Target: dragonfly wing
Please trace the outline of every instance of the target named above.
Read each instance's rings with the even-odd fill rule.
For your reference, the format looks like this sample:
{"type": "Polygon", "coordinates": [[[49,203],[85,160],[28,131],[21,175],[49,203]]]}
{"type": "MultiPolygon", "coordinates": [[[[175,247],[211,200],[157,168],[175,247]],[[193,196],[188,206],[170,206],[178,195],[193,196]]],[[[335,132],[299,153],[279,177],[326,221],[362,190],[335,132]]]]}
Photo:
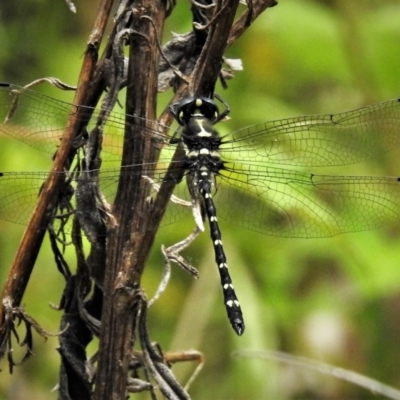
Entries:
{"type": "Polygon", "coordinates": [[[216,196],[219,205],[229,204],[229,207],[219,206],[218,211],[221,217],[243,227],[276,236],[305,238],[334,236],[343,233],[370,230],[399,219],[400,215],[400,183],[398,177],[346,176],[317,175],[284,169],[236,163],[233,168],[221,171],[219,187],[216,196]]]}
{"type": "Polygon", "coordinates": [[[272,121],[238,130],[225,138],[221,149],[226,149],[223,155],[230,159],[249,159],[259,162],[292,166],[328,166],[347,165],[371,158],[400,146],[400,99],[395,99],[389,101],[378,103],[356,110],[336,114],[332,114],[308,116],[272,121]]]}

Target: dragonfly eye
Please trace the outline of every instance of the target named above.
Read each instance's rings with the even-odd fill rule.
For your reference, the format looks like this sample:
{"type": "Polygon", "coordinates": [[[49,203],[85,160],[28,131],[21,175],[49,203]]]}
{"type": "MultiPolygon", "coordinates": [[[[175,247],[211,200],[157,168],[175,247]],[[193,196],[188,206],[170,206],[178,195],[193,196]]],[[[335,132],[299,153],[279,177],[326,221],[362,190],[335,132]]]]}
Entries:
{"type": "Polygon", "coordinates": [[[218,119],[219,115],[219,110],[214,101],[208,98],[202,97],[192,97],[181,100],[182,101],[171,106],[170,110],[180,125],[186,125],[192,117],[201,117],[205,118],[209,120],[213,123],[218,119]]]}

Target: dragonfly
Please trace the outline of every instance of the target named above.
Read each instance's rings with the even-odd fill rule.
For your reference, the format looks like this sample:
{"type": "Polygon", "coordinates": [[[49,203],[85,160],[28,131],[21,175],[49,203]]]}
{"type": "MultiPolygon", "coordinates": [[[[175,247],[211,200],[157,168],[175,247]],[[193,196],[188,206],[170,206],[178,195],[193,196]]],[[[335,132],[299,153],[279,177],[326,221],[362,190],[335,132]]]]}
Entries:
{"type": "MultiPolygon", "coordinates": [[[[304,172],[303,167],[331,167],[352,164],[371,158],[400,145],[400,99],[394,99],[351,111],[334,114],[303,116],[266,122],[237,130],[222,136],[214,127],[230,113],[228,106],[221,112],[213,99],[202,97],[188,97],[171,106],[170,110],[180,126],[178,130],[151,123],[146,133],[154,139],[154,145],[162,147],[160,158],[156,165],[149,166],[154,172],[152,179],[157,185],[162,183],[176,146],[182,144],[186,152],[181,168],[185,178],[176,188],[176,197],[198,204],[202,217],[208,222],[228,318],[235,332],[240,335],[244,333],[245,325],[243,315],[228,269],[227,259],[223,246],[220,219],[268,235],[304,238],[328,237],[344,233],[375,229],[400,218],[400,177],[327,175],[304,172]]],[[[9,84],[0,84],[0,132],[13,137],[50,154],[54,153],[61,138],[68,117],[78,106],[9,84]],[[15,91],[20,92],[17,106],[13,100],[15,91]]],[[[47,172],[0,171],[0,218],[25,225],[37,199],[38,192],[47,172]]],[[[103,130],[103,167],[95,177],[105,198],[112,202],[118,180],[135,172],[135,166],[107,167],[120,161],[125,117],[124,113],[111,113],[103,130]]],[[[167,223],[180,218],[184,207],[171,203],[171,210],[164,218],[167,223]]],[[[99,112],[87,107],[87,112],[95,118],[99,112]]],[[[70,176],[68,182],[73,186],[78,179],[70,176]]],[[[92,179],[91,171],[87,171],[87,180],[92,179]]],[[[141,174],[146,174],[146,168],[141,168],[141,174]]]]}

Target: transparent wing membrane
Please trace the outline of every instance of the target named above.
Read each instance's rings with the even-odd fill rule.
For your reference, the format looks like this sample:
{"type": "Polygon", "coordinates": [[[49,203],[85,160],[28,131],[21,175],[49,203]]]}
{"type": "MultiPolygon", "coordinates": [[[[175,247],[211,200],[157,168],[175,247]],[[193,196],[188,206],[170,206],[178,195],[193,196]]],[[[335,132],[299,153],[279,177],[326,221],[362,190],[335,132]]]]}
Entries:
{"type": "Polygon", "coordinates": [[[227,135],[224,139],[225,144],[234,154],[235,159],[245,160],[250,159],[257,162],[297,166],[330,166],[347,165],[375,157],[384,152],[400,146],[400,102],[397,98],[351,111],[335,114],[305,116],[268,122],[238,130],[231,135],[227,135]]]}

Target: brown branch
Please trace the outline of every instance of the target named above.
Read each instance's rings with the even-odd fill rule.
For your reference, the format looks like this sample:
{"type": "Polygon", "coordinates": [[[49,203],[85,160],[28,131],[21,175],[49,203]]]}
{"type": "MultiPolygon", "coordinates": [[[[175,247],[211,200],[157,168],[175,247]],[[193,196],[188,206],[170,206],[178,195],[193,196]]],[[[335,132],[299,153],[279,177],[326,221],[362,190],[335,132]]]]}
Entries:
{"type": "Polygon", "coordinates": [[[135,290],[139,288],[142,274],[148,252],[143,252],[143,248],[150,249],[155,233],[154,229],[151,236],[144,233],[147,229],[149,206],[146,200],[150,185],[142,178],[141,165],[148,165],[156,160],[157,152],[150,136],[145,134],[147,125],[156,119],[156,103],[159,54],[157,44],[161,39],[157,34],[161,35],[166,14],[165,1],[144,0],[135,4],[131,26],[126,109],[128,119],[125,134],[122,161],[122,165],[136,165],[135,170],[128,178],[120,181],[113,209],[115,219],[118,226],[110,230],[104,284],[104,302],[100,334],[99,359],[96,376],[95,399],[125,399],[128,367],[131,357],[132,341],[135,322],[134,304],[135,290]],[[132,123],[133,116],[143,118],[132,123]],[[157,29],[157,33],[149,19],[153,20],[157,29]]]}
{"type": "MultiPolygon", "coordinates": [[[[54,160],[52,169],[41,191],[38,201],[18,249],[1,296],[2,300],[10,301],[13,307],[19,307],[32,271],[54,208],[57,204],[58,194],[63,183],[63,174],[57,173],[65,170],[67,165],[74,137],[79,121],[79,113],[71,113],[60,147],[54,160]]],[[[74,104],[84,104],[86,93],[96,65],[100,43],[105,29],[112,3],[112,0],[103,0],[88,43],[78,83],[74,104]]],[[[4,348],[3,344],[7,339],[7,332],[4,328],[5,309],[3,304],[0,304],[0,349],[4,348]]],[[[0,358],[5,355],[0,354],[0,358]]]]}
{"type": "Polygon", "coordinates": [[[223,55],[226,48],[229,35],[234,19],[239,2],[239,0],[231,0],[227,1],[219,0],[215,12],[216,17],[209,31],[206,43],[196,64],[196,66],[192,74],[193,78],[189,87],[189,93],[199,95],[203,95],[208,96],[212,95],[214,91],[214,87],[221,69],[223,55]]]}
{"type": "Polygon", "coordinates": [[[251,10],[250,7],[235,23],[232,28],[230,33],[229,38],[227,45],[228,47],[232,45],[247,29],[250,25],[249,22],[253,23],[252,22],[261,14],[268,8],[273,7],[277,5],[277,0],[257,0],[253,1],[251,10]]]}

